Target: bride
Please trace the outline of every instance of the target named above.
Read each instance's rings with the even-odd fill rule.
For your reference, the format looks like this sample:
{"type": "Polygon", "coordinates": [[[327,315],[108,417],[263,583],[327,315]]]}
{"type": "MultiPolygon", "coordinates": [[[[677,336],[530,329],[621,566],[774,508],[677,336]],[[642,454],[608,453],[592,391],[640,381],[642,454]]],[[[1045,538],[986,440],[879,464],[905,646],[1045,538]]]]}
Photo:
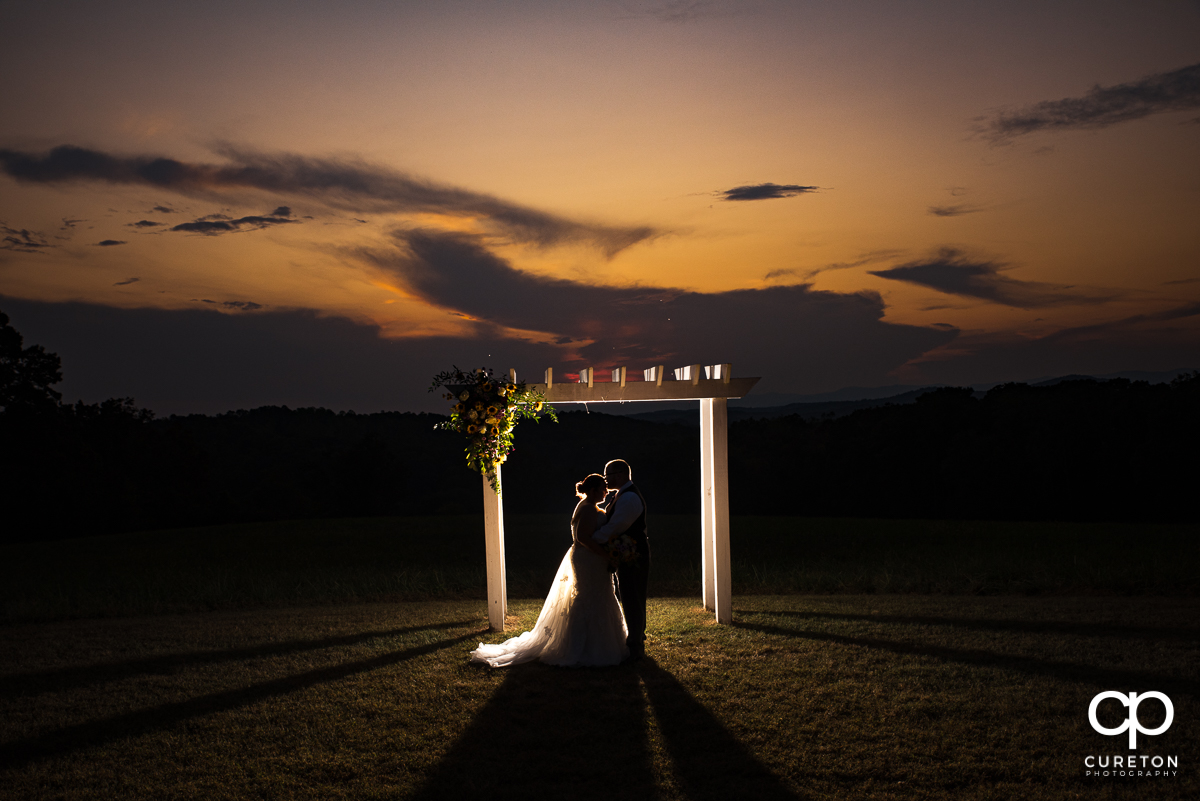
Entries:
{"type": "Polygon", "coordinates": [[[626,623],[615,595],[606,552],[592,540],[592,533],[604,522],[605,514],[597,506],[606,494],[605,480],[600,474],[591,474],[576,485],[576,493],[580,500],[571,519],[573,543],[559,566],[556,579],[533,629],[497,645],[480,644],[471,654],[472,662],[485,662],[493,667],[503,667],[536,660],[555,666],[599,666],[616,665],[629,656],[626,623]]]}

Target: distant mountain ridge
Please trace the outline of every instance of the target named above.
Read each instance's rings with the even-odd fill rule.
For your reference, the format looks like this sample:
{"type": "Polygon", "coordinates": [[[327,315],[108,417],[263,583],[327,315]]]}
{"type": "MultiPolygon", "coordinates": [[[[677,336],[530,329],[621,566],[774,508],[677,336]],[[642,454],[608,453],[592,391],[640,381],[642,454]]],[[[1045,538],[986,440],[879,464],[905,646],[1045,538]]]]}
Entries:
{"type": "MultiPolygon", "coordinates": [[[[873,388],[850,387],[832,392],[806,396],[773,393],[733,400],[729,404],[729,422],[748,419],[770,419],[795,414],[807,419],[844,416],[858,410],[893,404],[913,403],[923,394],[947,385],[938,384],[923,386],[901,385],[873,388]],[[779,399],[798,399],[779,404],[779,399]]],[[[1018,382],[1036,386],[1052,386],[1066,381],[1079,380],[1109,381],[1117,378],[1154,383],[1168,383],[1176,378],[1197,371],[1193,369],[1178,368],[1174,370],[1157,372],[1129,371],[1095,376],[1076,374],[1018,382]]],[[[620,415],[653,422],[700,424],[696,410],[690,403],[688,408],[680,407],[633,413],[621,411],[620,415]]],[[[1008,382],[970,385],[978,398],[991,389],[1008,382]]],[[[596,408],[599,413],[610,413],[606,407],[596,408]]]]}

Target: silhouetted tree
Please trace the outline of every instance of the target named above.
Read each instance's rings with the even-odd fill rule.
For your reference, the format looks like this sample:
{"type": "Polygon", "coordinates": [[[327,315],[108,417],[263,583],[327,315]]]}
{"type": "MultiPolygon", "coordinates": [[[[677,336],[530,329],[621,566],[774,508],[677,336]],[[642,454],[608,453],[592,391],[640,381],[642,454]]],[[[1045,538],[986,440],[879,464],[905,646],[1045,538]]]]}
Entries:
{"type": "Polygon", "coordinates": [[[1045,387],[1013,383],[995,387],[979,399],[967,388],[944,388],[924,394],[915,402],[860,410],[836,419],[807,420],[797,416],[733,422],[730,428],[730,500],[733,513],[829,516],[1062,520],[1197,520],[1197,510],[1190,500],[1199,471],[1183,455],[1200,449],[1200,373],[1166,384],[1124,381],[1069,380],[1045,387]]]}
{"type": "MultiPolygon", "coordinates": [[[[316,408],[271,407],[159,419],[127,397],[64,406],[51,386],[62,379],[58,357],[24,341],[0,315],[0,540],[51,539],[128,531],[254,521],[383,515],[480,513],[480,478],[464,466],[461,437],[434,428],[443,416],[394,412],[360,414],[316,408]]],[[[910,402],[862,409],[840,417],[747,419],[732,423],[729,430],[730,501],[733,514],[929,518],[1196,521],[1193,497],[1199,470],[1187,459],[1200,449],[1200,372],[1166,383],[1071,380],[1048,386],[1002,384],[981,397],[967,388],[940,388],[910,402]]],[[[504,473],[507,512],[571,514],[574,483],[612,458],[628,459],[654,513],[699,513],[699,426],[575,411],[562,413],[559,425],[524,428],[504,473]]]]}
{"type": "Polygon", "coordinates": [[[62,380],[61,361],[57,354],[47,353],[41,345],[23,346],[23,336],[9,324],[9,317],[0,310],[0,407],[6,412],[14,410],[41,411],[54,411],[62,395],[50,387],[62,380]]]}

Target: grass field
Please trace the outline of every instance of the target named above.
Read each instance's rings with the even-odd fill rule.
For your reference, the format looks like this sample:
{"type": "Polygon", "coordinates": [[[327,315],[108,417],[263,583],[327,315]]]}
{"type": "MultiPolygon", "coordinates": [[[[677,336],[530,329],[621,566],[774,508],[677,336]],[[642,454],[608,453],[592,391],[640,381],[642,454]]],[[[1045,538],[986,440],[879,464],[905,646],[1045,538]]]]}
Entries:
{"type": "MultiPolygon", "coordinates": [[[[0,620],[14,621],[381,600],[484,598],[482,520],[474,515],[279,522],[133,534],[0,547],[0,620]]],[[[773,518],[734,517],[731,524],[734,592],[738,594],[1100,594],[1184,596],[1200,595],[1200,526],[773,518]]],[[[508,588],[512,598],[542,597],[569,542],[564,516],[514,516],[506,521],[508,588]]],[[[652,596],[695,597],[699,584],[699,522],[696,516],[656,516],[652,522],[652,596]]]]}
{"type": "MultiPolygon", "coordinates": [[[[647,661],[619,668],[564,670],[534,664],[498,671],[468,663],[468,651],[530,627],[566,542],[560,518],[516,516],[508,520],[510,599],[509,633],[486,632],[480,520],[471,517],[317,521],[129,535],[0,548],[5,623],[0,626],[0,798],[383,799],[387,798],[808,799],[1200,798],[1197,698],[1200,687],[1200,609],[1196,528],[749,518],[734,519],[734,626],[717,626],[696,604],[698,547],[695,517],[656,518],[647,661]],[[1084,759],[1128,754],[1125,736],[1100,735],[1087,724],[1088,703],[1103,690],[1165,692],[1174,704],[1175,719],[1166,733],[1140,737],[1137,754],[1178,758],[1177,775],[1088,777],[1084,759]]],[[[1165,709],[1152,700],[1138,710],[1144,728],[1160,723],[1165,709]]],[[[1105,726],[1119,725],[1119,707],[1111,700],[1101,711],[1105,726]]]]}
{"type": "MultiPolygon", "coordinates": [[[[242,799],[522,798],[639,799],[821,798],[932,799],[1196,798],[1200,735],[1195,715],[1200,676],[1200,603],[1194,599],[895,596],[757,596],[736,598],[734,626],[717,626],[686,598],[651,601],[649,659],[635,667],[565,670],[530,664],[500,672],[468,663],[466,653],[487,635],[479,601],[446,601],[226,611],[171,616],[11,625],[0,628],[0,794],[7,798],[242,799]],[[1124,738],[1098,735],[1086,724],[1089,699],[1104,689],[1161,690],[1175,702],[1175,722],[1166,733],[1140,740],[1138,754],[1179,757],[1179,775],[1129,778],[1084,776],[1086,755],[1125,754],[1124,738]]],[[[539,604],[515,602],[514,629],[532,624],[539,604]]],[[[1142,707],[1142,725],[1155,726],[1162,708],[1142,707]]]]}

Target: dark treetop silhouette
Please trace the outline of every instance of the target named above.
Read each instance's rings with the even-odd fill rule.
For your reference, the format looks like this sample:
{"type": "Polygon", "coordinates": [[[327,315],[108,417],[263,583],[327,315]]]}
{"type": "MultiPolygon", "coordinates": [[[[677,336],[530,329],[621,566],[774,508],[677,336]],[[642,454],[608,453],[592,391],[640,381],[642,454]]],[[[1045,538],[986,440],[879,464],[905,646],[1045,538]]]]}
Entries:
{"type": "MultiPolygon", "coordinates": [[[[863,409],[837,419],[807,420],[799,416],[735,421],[729,426],[731,513],[867,517],[1098,520],[1195,520],[1193,455],[1200,450],[1200,376],[1194,374],[1167,384],[1081,380],[1040,387],[1009,383],[976,399],[968,389],[947,388],[925,394],[915,403],[863,409]]],[[[5,541],[54,538],[244,521],[407,514],[479,513],[479,484],[434,426],[445,417],[388,411],[372,414],[278,407],[159,419],[127,399],[63,405],[51,386],[60,379],[57,356],[23,344],[18,333],[5,323],[0,368],[6,398],[18,398],[0,414],[0,503],[5,541]]],[[[508,512],[565,512],[545,486],[567,485],[612,457],[610,443],[620,441],[623,457],[638,466],[643,488],[655,501],[655,514],[695,514],[699,432],[693,425],[651,422],[588,412],[564,412],[559,426],[525,428],[504,487],[508,512]]]]}
{"type": "Polygon", "coordinates": [[[9,323],[9,317],[0,311],[0,411],[30,410],[46,410],[54,407],[61,399],[61,394],[50,387],[62,380],[61,362],[57,354],[47,353],[41,345],[23,347],[23,337],[9,323]]]}

